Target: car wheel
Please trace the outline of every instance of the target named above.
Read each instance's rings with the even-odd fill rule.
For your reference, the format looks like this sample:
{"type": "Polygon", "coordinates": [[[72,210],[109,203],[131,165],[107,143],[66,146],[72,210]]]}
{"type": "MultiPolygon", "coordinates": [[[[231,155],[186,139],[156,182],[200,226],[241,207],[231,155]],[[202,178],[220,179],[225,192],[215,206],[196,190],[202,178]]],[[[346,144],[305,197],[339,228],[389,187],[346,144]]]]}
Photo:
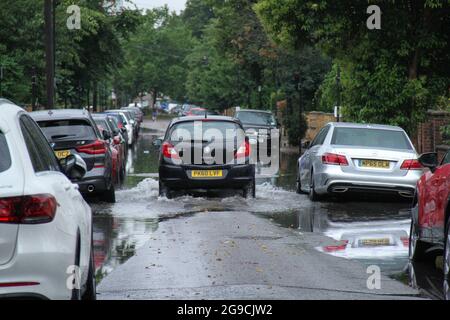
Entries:
{"type": "Polygon", "coordinates": [[[255,198],[256,196],[256,185],[255,178],[253,178],[253,180],[249,183],[247,185],[244,189],[243,192],[243,197],[246,198],[255,198]]]}
{"type": "Polygon", "coordinates": [[[96,290],[95,269],[94,262],[93,251],[91,247],[91,252],[89,266],[88,276],[87,281],[85,285],[85,291],[82,297],[82,300],[96,300],[96,290]]]}
{"type": "Polygon", "coordinates": [[[102,197],[102,200],[108,203],[115,203],[116,201],[115,192],[115,188],[113,183],[111,183],[111,185],[109,189],[105,191],[102,197]]]}
{"type": "Polygon", "coordinates": [[[445,281],[449,282],[450,280],[450,229],[450,218],[449,218],[447,223],[445,235],[444,255],[444,277],[445,281]]]}
{"type": "Polygon", "coordinates": [[[314,202],[320,200],[320,196],[316,193],[315,189],[315,185],[313,171],[311,171],[311,180],[310,184],[309,199],[314,202]]]}
{"type": "Polygon", "coordinates": [[[159,185],[159,196],[162,197],[166,197],[167,199],[171,199],[172,197],[172,193],[170,189],[170,188],[165,185],[160,180],[159,185]]]}
{"type": "Polygon", "coordinates": [[[430,257],[428,253],[427,255],[427,250],[429,247],[427,244],[420,240],[420,235],[419,237],[418,231],[413,220],[411,222],[410,234],[409,245],[409,259],[413,261],[417,261],[430,260],[430,257]]]}

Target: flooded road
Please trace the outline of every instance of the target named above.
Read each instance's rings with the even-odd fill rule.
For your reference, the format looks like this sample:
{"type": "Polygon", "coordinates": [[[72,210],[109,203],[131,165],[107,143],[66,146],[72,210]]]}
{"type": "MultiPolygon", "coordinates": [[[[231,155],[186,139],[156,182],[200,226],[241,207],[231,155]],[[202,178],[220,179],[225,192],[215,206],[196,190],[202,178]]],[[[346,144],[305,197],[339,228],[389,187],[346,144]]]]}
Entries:
{"type": "MultiPolygon", "coordinates": [[[[335,199],[318,203],[311,203],[306,196],[295,194],[296,161],[299,155],[295,153],[283,153],[279,175],[274,177],[257,178],[257,199],[244,199],[239,196],[185,196],[170,200],[158,197],[158,152],[152,144],[153,140],[163,134],[164,124],[146,123],[147,129],[143,129],[139,141],[129,153],[127,168],[128,175],[121,190],[116,193],[117,203],[113,205],[95,202],[91,203],[94,211],[94,247],[97,281],[101,283],[105,277],[135,254],[139,248],[154,238],[162,221],[178,218],[188,218],[197,214],[233,212],[248,212],[260,219],[272,221],[273,225],[295,231],[301,237],[307,234],[323,234],[334,240],[331,244],[317,244],[315,250],[342,259],[355,260],[366,266],[373,265],[379,266],[383,274],[409,284],[408,269],[409,202],[387,199],[361,199],[357,198],[335,199]]],[[[430,266],[425,273],[437,282],[433,287],[436,293],[426,295],[433,298],[443,298],[438,296],[439,270],[430,266]]],[[[417,276],[422,274],[416,272],[414,277],[417,284],[417,276]]]]}

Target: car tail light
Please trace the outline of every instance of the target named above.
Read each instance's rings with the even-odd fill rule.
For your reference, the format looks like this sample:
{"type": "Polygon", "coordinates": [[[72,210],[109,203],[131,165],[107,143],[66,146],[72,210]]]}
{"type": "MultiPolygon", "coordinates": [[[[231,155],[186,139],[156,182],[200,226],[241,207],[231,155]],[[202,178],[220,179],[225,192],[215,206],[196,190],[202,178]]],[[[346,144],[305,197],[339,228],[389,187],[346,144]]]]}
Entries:
{"type": "Polygon", "coordinates": [[[106,143],[102,140],[98,140],[93,143],[82,146],[76,148],[77,152],[82,153],[93,155],[105,154],[107,151],[106,143]]]}
{"type": "Polygon", "coordinates": [[[346,249],[349,242],[348,240],[342,240],[340,244],[336,245],[331,245],[323,247],[323,250],[328,253],[339,251],[342,251],[346,249]]]}
{"type": "Polygon", "coordinates": [[[7,283],[0,283],[0,288],[3,287],[3,288],[14,287],[32,286],[40,285],[40,283],[38,282],[11,282],[7,283]]]}
{"type": "Polygon", "coordinates": [[[162,146],[162,152],[164,157],[167,158],[175,159],[179,159],[179,155],[174,146],[168,142],[164,142],[162,146]]]}
{"type": "Polygon", "coordinates": [[[422,170],[423,168],[423,167],[417,159],[406,159],[408,160],[404,160],[401,166],[401,169],[404,170],[422,170]]]}
{"type": "Polygon", "coordinates": [[[250,156],[251,150],[250,144],[248,140],[246,139],[241,145],[235,153],[235,159],[241,158],[245,158],[250,156]]]}
{"type": "Polygon", "coordinates": [[[343,155],[336,154],[330,153],[324,153],[326,154],[322,155],[322,163],[325,164],[333,165],[348,166],[348,162],[345,156],[343,155]]]}
{"type": "Polygon", "coordinates": [[[47,223],[52,221],[55,215],[57,207],[57,200],[51,195],[44,194],[40,195],[26,196],[18,197],[0,198],[0,223],[31,224],[47,223]]]}

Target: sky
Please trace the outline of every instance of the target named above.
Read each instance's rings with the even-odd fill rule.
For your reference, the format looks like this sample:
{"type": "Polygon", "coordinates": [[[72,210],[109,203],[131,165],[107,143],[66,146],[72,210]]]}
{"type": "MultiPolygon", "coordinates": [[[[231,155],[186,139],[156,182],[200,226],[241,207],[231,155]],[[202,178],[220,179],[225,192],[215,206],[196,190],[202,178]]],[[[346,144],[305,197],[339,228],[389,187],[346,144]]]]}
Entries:
{"type": "Polygon", "coordinates": [[[174,10],[178,12],[184,9],[185,7],[186,0],[133,0],[133,2],[139,7],[137,8],[146,9],[163,6],[167,4],[171,10],[174,10]]]}

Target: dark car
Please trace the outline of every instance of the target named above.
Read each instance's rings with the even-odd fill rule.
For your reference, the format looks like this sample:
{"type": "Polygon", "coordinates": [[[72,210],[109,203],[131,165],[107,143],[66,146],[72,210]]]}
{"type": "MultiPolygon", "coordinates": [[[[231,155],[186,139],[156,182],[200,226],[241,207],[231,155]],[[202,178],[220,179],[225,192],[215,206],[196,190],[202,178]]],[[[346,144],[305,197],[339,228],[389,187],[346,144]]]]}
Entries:
{"type": "Polygon", "coordinates": [[[106,202],[115,203],[115,191],[112,174],[112,156],[106,140],[110,138],[107,131],[100,133],[88,110],[70,109],[65,110],[55,110],[32,112],[31,115],[35,121],[39,124],[46,137],[52,145],[57,157],[61,159],[73,154],[77,154],[82,157],[86,163],[88,171],[82,180],[76,181],[79,186],[81,193],[85,195],[98,195],[106,202]]]}
{"type": "MultiPolygon", "coordinates": [[[[272,141],[272,136],[273,132],[277,132],[277,138],[280,139],[278,128],[279,127],[276,119],[274,115],[270,111],[258,110],[254,110],[244,109],[236,112],[235,117],[241,121],[245,130],[247,135],[253,144],[257,144],[259,149],[262,144],[267,145],[267,156],[271,157],[272,141]]],[[[258,161],[260,161],[259,155],[258,151],[258,161]]]]}
{"type": "Polygon", "coordinates": [[[420,156],[419,161],[423,166],[431,169],[424,173],[417,183],[416,193],[413,204],[410,238],[410,247],[409,254],[411,260],[426,260],[434,257],[438,253],[443,251],[444,275],[446,281],[450,281],[450,174],[450,150],[439,164],[437,153],[427,153],[420,156]]]}
{"type": "Polygon", "coordinates": [[[255,197],[255,166],[250,163],[250,145],[241,123],[236,119],[230,117],[218,116],[205,117],[201,116],[188,116],[172,120],[163,139],[155,144],[161,144],[159,172],[159,190],[160,196],[172,197],[173,191],[230,189],[243,191],[243,197],[255,197]]]}

